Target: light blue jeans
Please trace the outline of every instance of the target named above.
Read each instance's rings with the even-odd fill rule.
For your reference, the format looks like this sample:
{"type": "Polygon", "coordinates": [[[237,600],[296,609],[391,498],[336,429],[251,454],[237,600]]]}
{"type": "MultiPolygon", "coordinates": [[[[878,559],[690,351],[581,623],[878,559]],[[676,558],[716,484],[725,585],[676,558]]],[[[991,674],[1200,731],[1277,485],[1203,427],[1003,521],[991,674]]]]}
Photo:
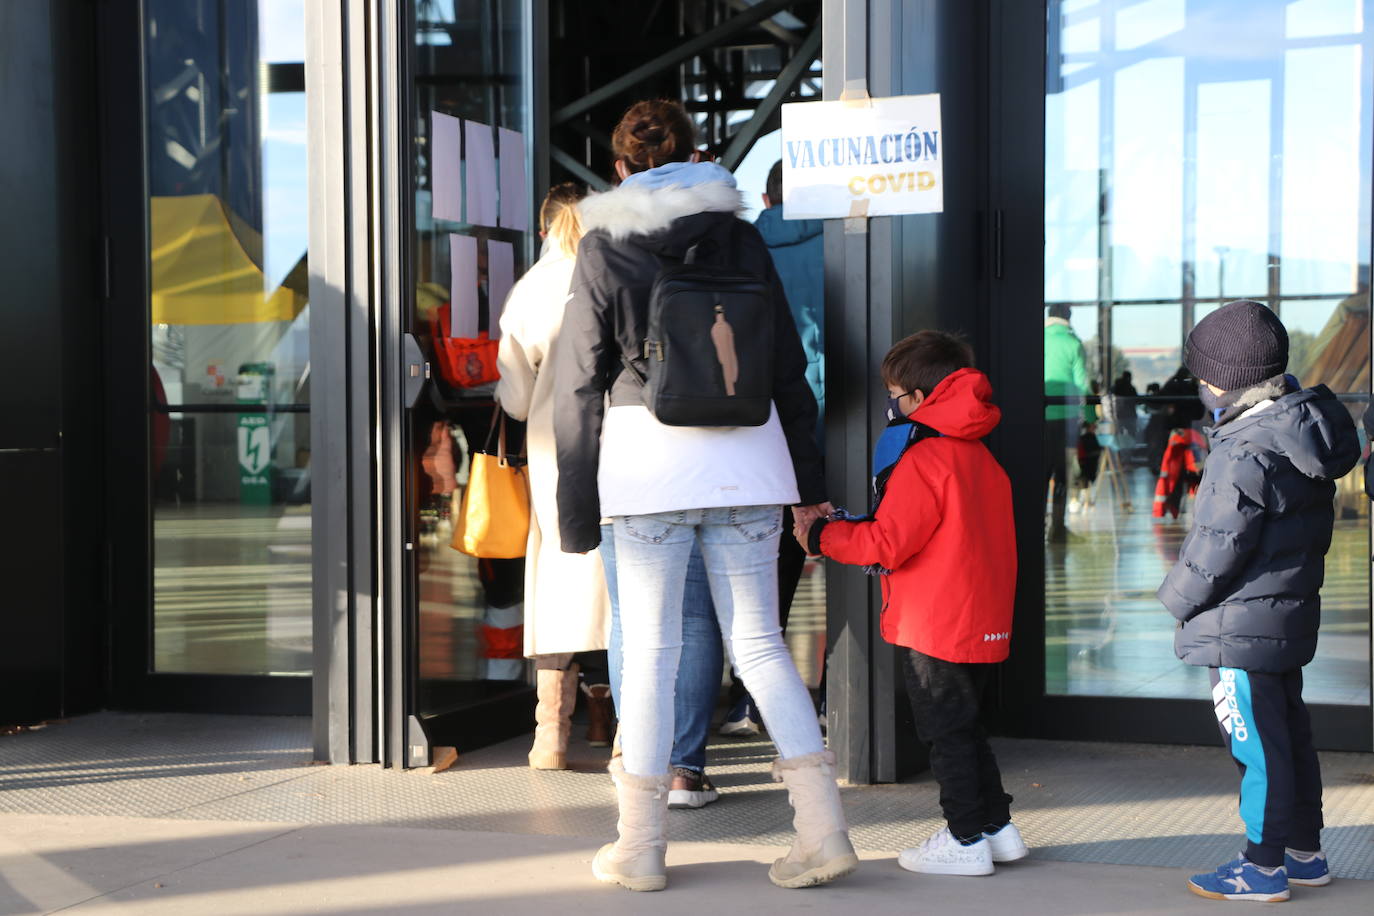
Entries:
{"type": "Polygon", "coordinates": [[[624,770],[635,775],[658,776],[667,772],[674,731],[674,688],[683,642],[683,592],[693,544],[700,545],[720,628],[735,667],[745,682],[782,758],[822,752],[823,744],[811,700],[783,641],[778,619],[777,561],[783,514],[780,505],[685,510],[613,519],[623,644],[620,714],[621,742],[624,770]]]}
{"type": "MultiPolygon", "coordinates": [[[[723,647],[700,549],[693,549],[688,565],[682,604],[683,647],[674,690],[674,735],[670,761],[671,766],[704,771],[711,721],[720,692],[723,669],[723,647]]],[[[611,601],[612,622],[608,648],[608,666],[613,699],[619,716],[623,657],[613,525],[603,525],[600,549],[611,601]]]]}

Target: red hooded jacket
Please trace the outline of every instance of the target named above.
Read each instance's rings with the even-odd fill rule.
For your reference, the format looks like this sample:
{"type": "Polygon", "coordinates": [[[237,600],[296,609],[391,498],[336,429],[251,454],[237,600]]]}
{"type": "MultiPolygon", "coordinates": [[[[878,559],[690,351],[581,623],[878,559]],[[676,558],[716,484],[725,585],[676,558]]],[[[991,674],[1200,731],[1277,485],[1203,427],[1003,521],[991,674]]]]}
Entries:
{"type": "Polygon", "coordinates": [[[822,555],[850,565],[879,564],[892,572],[881,577],[884,602],[880,626],[883,639],[953,663],[995,663],[1008,656],[1016,575],[1016,551],[1009,477],[980,440],[1000,422],[1000,409],[989,401],[993,392],[985,374],[969,367],[948,375],[919,405],[910,418],[942,433],[911,444],[892,470],[875,518],[863,521],[828,521],[818,535],[822,555]]]}

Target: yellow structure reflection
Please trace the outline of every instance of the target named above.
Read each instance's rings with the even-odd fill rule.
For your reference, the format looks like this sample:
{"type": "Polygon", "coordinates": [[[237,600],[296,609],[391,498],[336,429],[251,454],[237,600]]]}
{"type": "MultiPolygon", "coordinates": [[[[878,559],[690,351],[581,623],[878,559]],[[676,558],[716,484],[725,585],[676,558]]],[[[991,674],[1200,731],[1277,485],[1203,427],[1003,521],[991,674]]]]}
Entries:
{"type": "Polygon", "coordinates": [[[308,297],[284,284],[268,294],[261,265],[245,248],[244,238],[261,247],[257,234],[250,227],[232,225],[221,200],[213,194],[150,198],[151,258],[151,321],[156,324],[183,325],[219,325],[293,320],[305,305],[308,297]]]}

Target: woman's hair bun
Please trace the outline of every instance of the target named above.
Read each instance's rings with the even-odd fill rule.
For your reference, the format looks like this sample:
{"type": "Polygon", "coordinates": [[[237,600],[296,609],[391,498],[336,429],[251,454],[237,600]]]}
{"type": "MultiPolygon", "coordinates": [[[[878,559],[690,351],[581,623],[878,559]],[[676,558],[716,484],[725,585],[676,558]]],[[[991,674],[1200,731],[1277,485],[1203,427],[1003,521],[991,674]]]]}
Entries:
{"type": "Polygon", "coordinates": [[[663,125],[652,119],[644,118],[636,122],[631,132],[635,138],[645,145],[659,145],[663,140],[667,133],[663,125]]]}
{"type": "Polygon", "coordinates": [[[691,157],[696,133],[692,123],[681,103],[669,100],[647,100],[635,103],[626,112],[612,134],[612,145],[615,156],[626,164],[631,173],[636,173],[673,161],[686,161],[691,157]]]}

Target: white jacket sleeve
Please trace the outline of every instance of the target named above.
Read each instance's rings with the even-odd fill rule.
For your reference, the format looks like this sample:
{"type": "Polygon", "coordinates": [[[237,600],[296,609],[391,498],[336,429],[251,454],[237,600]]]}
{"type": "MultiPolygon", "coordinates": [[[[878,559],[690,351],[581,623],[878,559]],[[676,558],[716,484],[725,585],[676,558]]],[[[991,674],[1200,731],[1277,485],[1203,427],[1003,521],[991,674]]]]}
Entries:
{"type": "MultiPolygon", "coordinates": [[[[498,349],[498,363],[499,379],[496,390],[496,398],[507,415],[518,421],[527,421],[531,406],[536,375],[539,368],[536,355],[524,338],[524,329],[516,311],[508,308],[500,317],[501,336],[498,349]]],[[[512,295],[506,304],[513,305],[516,297],[512,295]]]]}

